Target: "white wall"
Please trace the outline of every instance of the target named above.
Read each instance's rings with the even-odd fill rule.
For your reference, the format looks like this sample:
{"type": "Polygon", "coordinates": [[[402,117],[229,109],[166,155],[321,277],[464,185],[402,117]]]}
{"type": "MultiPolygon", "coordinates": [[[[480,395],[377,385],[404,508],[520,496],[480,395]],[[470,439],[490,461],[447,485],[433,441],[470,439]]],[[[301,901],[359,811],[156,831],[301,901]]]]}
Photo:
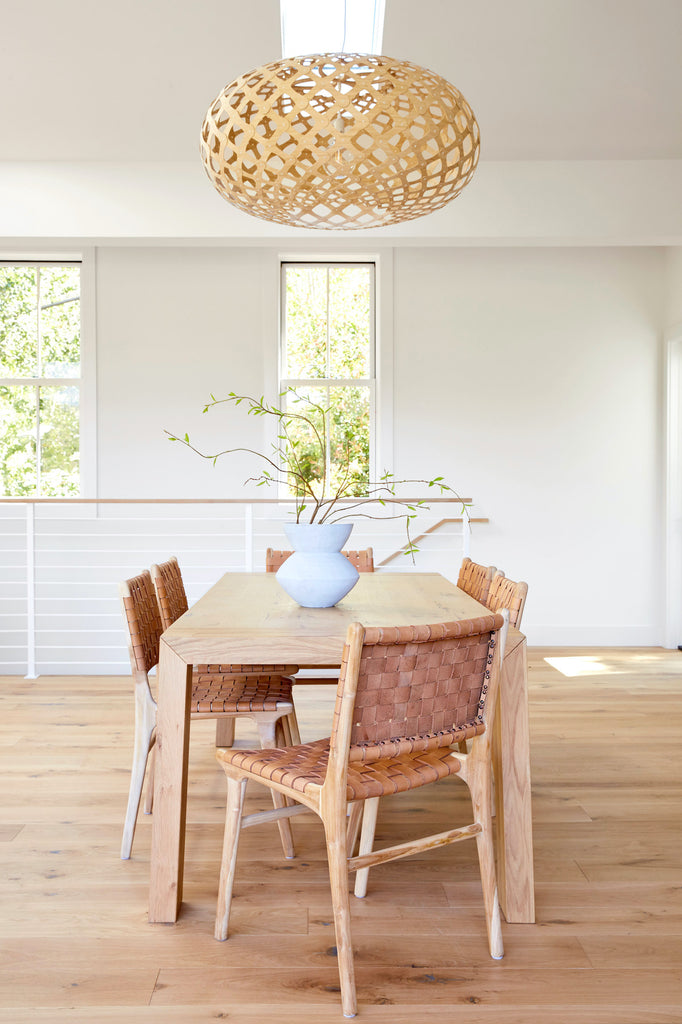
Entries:
{"type": "Polygon", "coordinates": [[[670,247],[666,252],[666,286],[665,325],[668,330],[672,329],[679,333],[678,328],[682,328],[682,247],[670,247]]]}
{"type": "Polygon", "coordinates": [[[514,578],[524,578],[531,584],[525,622],[532,643],[609,644],[661,643],[661,627],[661,318],[663,257],[659,251],[643,249],[511,250],[430,250],[396,252],[396,472],[404,475],[441,473],[474,498],[480,511],[492,519],[475,548],[477,560],[498,565],[514,578]]]}
{"type": "MultiPolygon", "coordinates": [[[[493,244],[678,245],[682,237],[682,160],[482,160],[472,181],[456,200],[426,217],[385,228],[367,229],[357,234],[355,245],[373,239],[375,244],[493,244]]],[[[211,186],[198,159],[191,162],[145,162],[69,161],[0,162],[0,246],[10,253],[19,244],[39,244],[41,239],[81,240],[94,245],[99,238],[133,243],[137,240],[199,243],[276,245],[285,239],[309,246],[340,239],[343,246],[349,244],[349,232],[290,228],[251,217],[225,201],[211,186]]]]}
{"type": "MultiPolygon", "coordinates": [[[[661,330],[664,306],[664,251],[651,249],[513,249],[404,248],[395,250],[395,471],[409,478],[443,474],[460,492],[470,494],[491,523],[475,532],[473,555],[531,584],[525,623],[532,644],[650,644],[662,642],[662,395],[661,330]]],[[[209,392],[262,392],[275,350],[276,298],[272,295],[274,251],[238,248],[108,248],[98,252],[99,493],[104,496],[213,496],[238,495],[254,463],[235,459],[216,470],[165,440],[162,428],[185,431],[205,443],[229,444],[228,423],[242,443],[262,444],[262,421],[200,411],[209,392]]]]}
{"type": "MultiPolygon", "coordinates": [[[[219,462],[216,468],[167,438],[163,430],[190,434],[191,441],[211,453],[227,447],[263,446],[263,419],[248,418],[230,406],[201,413],[212,392],[219,399],[231,391],[261,395],[264,381],[263,254],[251,249],[101,248],[97,258],[98,411],[99,497],[241,497],[243,481],[261,465],[247,456],[234,455],[219,462]]],[[[276,359],[275,336],[272,350],[276,359]]]]}

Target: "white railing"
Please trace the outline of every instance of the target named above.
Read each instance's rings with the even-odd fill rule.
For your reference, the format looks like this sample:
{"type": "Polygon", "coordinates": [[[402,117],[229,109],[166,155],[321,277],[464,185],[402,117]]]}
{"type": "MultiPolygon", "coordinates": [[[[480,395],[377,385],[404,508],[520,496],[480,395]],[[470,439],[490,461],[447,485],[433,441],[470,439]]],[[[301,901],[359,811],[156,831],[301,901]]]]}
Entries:
{"type": "MultiPolygon", "coordinates": [[[[173,554],[179,558],[190,603],[194,602],[226,571],[259,571],[264,568],[266,547],[287,547],[281,524],[291,520],[291,502],[266,499],[243,501],[236,499],[0,499],[0,674],[26,675],[29,679],[41,674],[123,674],[129,671],[125,636],[118,600],[118,582],[173,554]]],[[[392,520],[357,520],[349,547],[373,547],[378,571],[437,571],[456,581],[461,558],[470,551],[471,523],[487,522],[461,515],[462,501],[428,497],[430,511],[422,511],[412,527],[413,538],[423,534],[415,561],[400,554],[405,542],[404,523],[392,520]]]]}

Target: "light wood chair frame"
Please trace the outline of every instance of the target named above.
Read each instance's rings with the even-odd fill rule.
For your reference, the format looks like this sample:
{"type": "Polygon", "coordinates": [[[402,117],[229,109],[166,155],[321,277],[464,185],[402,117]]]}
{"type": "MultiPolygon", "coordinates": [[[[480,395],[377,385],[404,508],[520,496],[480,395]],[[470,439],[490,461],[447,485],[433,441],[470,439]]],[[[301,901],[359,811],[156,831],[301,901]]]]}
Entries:
{"type": "MultiPolygon", "coordinates": [[[[149,673],[158,663],[158,649],[162,628],[155,592],[150,573],[146,571],[119,584],[119,594],[130,637],[128,648],[134,685],[135,725],[133,761],[121,849],[121,860],[130,859],[148,762],[149,766],[144,812],[150,814],[153,808],[154,761],[153,753],[156,741],[157,704],[150,685],[149,673]],[[150,618],[149,626],[140,623],[139,610],[146,612],[150,618]],[[132,588],[141,590],[139,602],[132,588]]],[[[275,710],[199,711],[191,712],[190,719],[249,718],[255,723],[262,749],[301,743],[293,702],[279,701],[275,710]]],[[[285,858],[294,857],[293,839],[289,822],[285,820],[278,822],[285,858]]],[[[275,806],[283,806],[284,802],[277,793],[272,795],[275,806]]],[[[240,674],[235,674],[235,680],[245,678],[240,674]]]]}
{"type": "MultiPolygon", "coordinates": [[[[307,783],[303,792],[273,778],[266,778],[230,762],[231,752],[216,752],[227,776],[227,810],[215,929],[215,938],[222,942],[227,938],[240,830],[244,827],[312,810],[322,819],[325,832],[334,915],[343,1016],[355,1017],[357,1006],[350,921],[349,871],[355,871],[365,892],[370,867],[470,838],[476,838],[481,875],[487,933],[491,957],[498,959],[504,956],[494,859],[491,808],[491,725],[495,714],[508,620],[507,613],[477,621],[489,623],[485,632],[490,631],[488,685],[483,716],[485,729],[472,739],[469,754],[449,750],[455,764],[452,773],[464,781],[470,790],[475,820],[471,824],[373,851],[374,829],[379,798],[374,797],[347,802],[347,777],[357,688],[366,630],[359,622],[350,625],[346,641],[325,778],[320,785],[307,783]],[[245,788],[248,780],[257,781],[290,800],[292,805],[280,810],[243,815],[245,788]],[[363,805],[366,809],[358,856],[353,852],[363,805]]],[[[458,623],[459,628],[469,628],[472,623],[458,623]]],[[[442,624],[429,629],[443,629],[442,624]]]]}

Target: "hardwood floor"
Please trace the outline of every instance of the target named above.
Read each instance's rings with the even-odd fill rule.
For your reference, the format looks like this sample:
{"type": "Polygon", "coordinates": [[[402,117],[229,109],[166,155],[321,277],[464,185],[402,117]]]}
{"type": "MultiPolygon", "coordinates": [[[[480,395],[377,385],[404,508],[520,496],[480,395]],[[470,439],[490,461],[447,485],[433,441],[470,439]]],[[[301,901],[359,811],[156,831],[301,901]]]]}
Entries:
{"type": "MultiPolygon", "coordinates": [[[[141,816],[130,862],[118,859],[132,752],[132,683],[126,678],[45,677],[31,681],[5,676],[1,684],[2,786],[0,801],[1,900],[0,925],[0,1021],[18,1024],[56,1022],[201,1024],[222,1019],[249,1024],[275,1019],[282,1024],[325,1024],[342,1020],[325,858],[320,826],[312,817],[294,820],[297,860],[284,862],[275,826],[244,831],[237,868],[231,938],[222,945],[212,938],[224,809],[224,777],[213,758],[212,722],[192,723],[184,911],[177,926],[149,925],[146,920],[151,818],[141,816]]],[[[472,1024],[674,1024],[682,1023],[682,692],[682,653],[655,649],[535,649],[529,655],[537,925],[503,925],[506,958],[496,963],[488,957],[474,843],[465,843],[373,869],[367,900],[352,902],[360,1019],[390,1023],[457,1020],[472,1024]]],[[[468,820],[467,790],[455,779],[382,802],[376,840],[468,820]]],[[[304,741],[328,733],[333,687],[298,687],[295,697],[304,741]]],[[[248,723],[239,723],[238,745],[257,745],[248,723]]],[[[269,796],[253,791],[247,798],[250,808],[269,807],[269,796]]]]}

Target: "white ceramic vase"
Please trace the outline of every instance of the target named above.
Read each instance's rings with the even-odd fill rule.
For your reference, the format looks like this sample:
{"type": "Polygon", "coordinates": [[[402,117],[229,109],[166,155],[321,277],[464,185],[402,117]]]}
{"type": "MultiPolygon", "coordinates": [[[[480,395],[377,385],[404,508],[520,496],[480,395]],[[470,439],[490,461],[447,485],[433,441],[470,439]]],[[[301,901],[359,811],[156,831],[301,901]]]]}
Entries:
{"type": "Polygon", "coordinates": [[[277,572],[276,577],[283,589],[301,606],[312,608],[332,607],[346,595],[358,581],[359,575],[357,570],[341,552],[351,532],[353,524],[334,523],[330,524],[288,524],[283,527],[294,551],[277,572]]]}

